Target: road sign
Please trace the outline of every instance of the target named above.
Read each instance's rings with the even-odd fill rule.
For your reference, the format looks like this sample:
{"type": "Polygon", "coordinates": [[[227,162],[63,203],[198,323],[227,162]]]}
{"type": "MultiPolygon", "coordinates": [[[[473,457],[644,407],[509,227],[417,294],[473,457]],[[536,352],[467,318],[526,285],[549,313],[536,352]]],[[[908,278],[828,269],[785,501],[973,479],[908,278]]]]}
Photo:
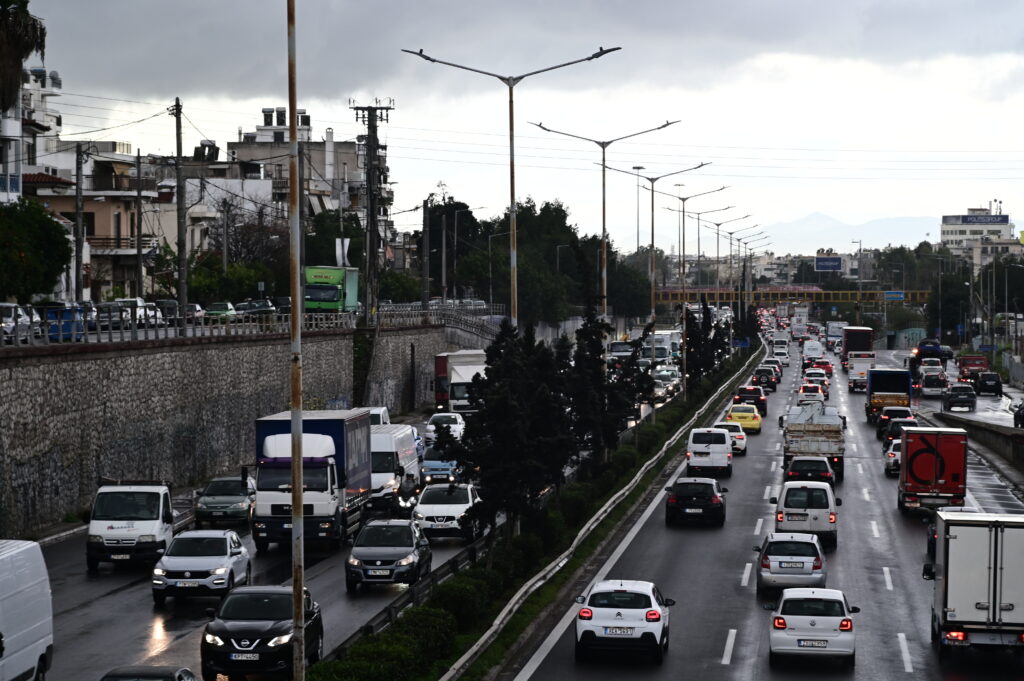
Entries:
{"type": "Polygon", "coordinates": [[[832,314],[837,314],[838,310],[837,306],[832,306],[831,309],[832,314]]]}
{"type": "Polygon", "coordinates": [[[981,352],[991,352],[995,350],[995,345],[982,344],[984,345],[979,345],[978,350],[981,352]]]}
{"type": "Polygon", "coordinates": [[[264,282],[259,280],[258,285],[258,290],[261,294],[264,290],[264,282]]]}
{"type": "Polygon", "coordinates": [[[884,299],[887,301],[904,301],[904,291],[884,291],[884,299]]]}
{"type": "Polygon", "coordinates": [[[816,256],[814,269],[816,272],[829,271],[833,271],[838,272],[842,271],[842,256],[816,256]]]}
{"type": "Polygon", "coordinates": [[[740,348],[745,348],[749,347],[749,340],[746,338],[733,338],[733,347],[740,348]]]}
{"type": "Polygon", "coordinates": [[[961,335],[965,332],[965,328],[964,324],[957,324],[957,333],[961,335]]]}

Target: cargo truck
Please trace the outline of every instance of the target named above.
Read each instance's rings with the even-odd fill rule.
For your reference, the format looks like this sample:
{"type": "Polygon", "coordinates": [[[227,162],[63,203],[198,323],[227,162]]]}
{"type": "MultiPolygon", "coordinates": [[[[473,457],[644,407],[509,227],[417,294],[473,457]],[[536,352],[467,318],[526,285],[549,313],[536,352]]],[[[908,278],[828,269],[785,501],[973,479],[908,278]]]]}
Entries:
{"type": "Polygon", "coordinates": [[[876,367],[876,357],[874,351],[855,351],[848,354],[848,392],[852,393],[858,390],[866,390],[868,372],[876,367]]]}
{"type": "Polygon", "coordinates": [[[965,354],[958,357],[959,377],[960,381],[973,383],[978,374],[989,370],[989,364],[988,359],[985,355],[979,354],[965,354]]]}
{"type": "Polygon", "coordinates": [[[783,467],[787,466],[793,456],[822,456],[828,459],[838,482],[842,481],[844,477],[845,440],[844,436],[845,420],[834,407],[826,407],[820,402],[808,402],[796,407],[790,407],[788,413],[779,417],[779,423],[783,431],[783,467]]]}
{"type": "MultiPolygon", "coordinates": [[[[302,439],[304,536],[310,540],[318,540],[337,546],[356,532],[367,512],[371,483],[370,411],[366,409],[342,410],[304,411],[302,415],[302,439]]],[[[256,465],[256,495],[251,525],[252,535],[257,552],[265,552],[271,542],[290,543],[292,527],[291,413],[286,411],[258,419],[255,423],[256,465]]]]}
{"type": "Polygon", "coordinates": [[[866,387],[865,415],[869,424],[875,424],[878,415],[884,407],[895,406],[909,407],[913,390],[910,371],[904,370],[882,369],[873,369],[868,371],[866,387]]]}
{"type": "Polygon", "coordinates": [[[903,429],[897,506],[900,511],[917,508],[936,508],[944,506],[962,506],[966,495],[967,459],[967,432],[958,428],[926,428],[912,427],[903,429]]]}
{"type": "Polygon", "coordinates": [[[349,312],[356,311],[358,307],[358,285],[359,273],[358,268],[330,266],[306,266],[304,270],[304,307],[307,312],[349,312]]]}
{"type": "Polygon", "coordinates": [[[956,652],[965,652],[969,649],[1024,653],[1024,572],[1019,568],[1024,562],[1024,515],[977,513],[960,513],[940,511],[936,513],[936,549],[934,562],[925,564],[922,577],[934,581],[931,621],[931,642],[941,660],[956,652]]]}
{"type": "Polygon", "coordinates": [[[436,409],[440,411],[456,412],[466,414],[473,412],[469,394],[473,377],[478,374],[484,376],[486,369],[486,352],[482,350],[465,350],[438,354],[435,358],[435,377],[434,382],[436,409]]]}
{"type": "Polygon", "coordinates": [[[869,327],[847,326],[842,329],[842,341],[841,364],[844,371],[848,371],[848,356],[851,351],[874,351],[874,330],[869,327]]]}
{"type": "Polygon", "coordinates": [[[788,319],[789,315],[789,305],[786,303],[777,303],[775,307],[775,311],[774,315],[777,319],[775,320],[788,319]]]}
{"type": "Polygon", "coordinates": [[[826,325],[826,346],[828,351],[834,351],[835,345],[837,342],[841,342],[843,338],[843,328],[849,325],[848,322],[842,321],[829,321],[826,325]]]}

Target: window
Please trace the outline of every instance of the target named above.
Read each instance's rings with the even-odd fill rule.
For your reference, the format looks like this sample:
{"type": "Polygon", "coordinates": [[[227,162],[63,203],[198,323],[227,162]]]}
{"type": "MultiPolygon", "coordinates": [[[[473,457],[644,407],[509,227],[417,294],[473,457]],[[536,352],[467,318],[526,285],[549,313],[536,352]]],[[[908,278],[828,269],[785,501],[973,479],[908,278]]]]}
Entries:
{"type": "Polygon", "coordinates": [[[696,431],[691,434],[690,445],[701,445],[726,444],[727,433],[705,432],[696,431]]]}
{"type": "Polygon", "coordinates": [[[787,541],[770,542],[765,550],[765,554],[771,556],[796,556],[817,558],[818,554],[816,547],[811,542],[787,541]]]}
{"type": "Polygon", "coordinates": [[[469,497],[467,488],[459,487],[452,489],[448,486],[444,485],[442,486],[428,487],[423,493],[419,501],[420,505],[436,505],[459,504],[465,504],[469,503],[469,497]]]}
{"type": "Polygon", "coordinates": [[[678,496],[700,498],[710,498],[712,495],[712,489],[710,485],[703,483],[694,483],[678,483],[674,486],[673,493],[678,496]]]}
{"type": "Polygon", "coordinates": [[[285,141],[284,136],[284,131],[273,131],[273,142],[278,143],[282,143],[285,141]]]}
{"type": "Polygon", "coordinates": [[[785,508],[818,509],[829,509],[829,502],[826,490],[814,488],[796,488],[791,489],[787,492],[784,504],[785,508]]]}
{"type": "Polygon", "coordinates": [[[651,607],[651,600],[648,595],[639,593],[623,591],[615,591],[613,592],[605,592],[595,593],[590,596],[588,606],[600,608],[627,609],[645,609],[651,607]]]}
{"type": "Polygon", "coordinates": [[[391,452],[384,451],[380,452],[371,452],[371,473],[393,473],[396,469],[396,452],[391,452]]]}
{"type": "Polygon", "coordinates": [[[802,616],[841,617],[845,616],[845,608],[841,601],[826,599],[788,599],[783,603],[781,615],[802,616]]]}
{"type": "Polygon", "coordinates": [[[411,528],[407,525],[367,525],[359,534],[354,545],[358,547],[386,547],[409,546],[413,545],[413,537],[411,528]]]}
{"type": "Polygon", "coordinates": [[[227,552],[225,539],[218,537],[178,537],[172,541],[166,552],[166,556],[179,557],[201,557],[224,556],[227,552]]]}

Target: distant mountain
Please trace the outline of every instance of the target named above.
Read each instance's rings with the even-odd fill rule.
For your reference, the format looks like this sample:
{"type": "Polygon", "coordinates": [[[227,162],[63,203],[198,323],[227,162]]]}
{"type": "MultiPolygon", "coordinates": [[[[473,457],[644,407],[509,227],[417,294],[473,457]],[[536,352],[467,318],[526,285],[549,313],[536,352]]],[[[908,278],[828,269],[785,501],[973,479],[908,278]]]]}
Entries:
{"type": "Polygon", "coordinates": [[[812,255],[819,249],[831,248],[838,253],[850,253],[858,248],[851,240],[862,240],[864,249],[903,245],[914,248],[922,241],[939,241],[941,217],[903,217],[881,218],[857,225],[848,224],[824,214],[816,212],[794,221],[773,224],[764,228],[771,237],[771,250],[778,254],[786,253],[812,255]]]}

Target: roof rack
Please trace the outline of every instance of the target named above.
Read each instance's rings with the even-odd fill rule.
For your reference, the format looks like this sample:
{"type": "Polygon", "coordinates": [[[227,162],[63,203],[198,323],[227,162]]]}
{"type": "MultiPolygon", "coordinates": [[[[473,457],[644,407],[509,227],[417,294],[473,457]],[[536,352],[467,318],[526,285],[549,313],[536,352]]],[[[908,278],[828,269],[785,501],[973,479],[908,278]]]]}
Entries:
{"type": "Polygon", "coordinates": [[[171,481],[165,480],[158,480],[128,479],[112,478],[104,476],[99,476],[98,483],[99,486],[126,486],[130,485],[149,486],[161,486],[172,487],[171,481]]]}

